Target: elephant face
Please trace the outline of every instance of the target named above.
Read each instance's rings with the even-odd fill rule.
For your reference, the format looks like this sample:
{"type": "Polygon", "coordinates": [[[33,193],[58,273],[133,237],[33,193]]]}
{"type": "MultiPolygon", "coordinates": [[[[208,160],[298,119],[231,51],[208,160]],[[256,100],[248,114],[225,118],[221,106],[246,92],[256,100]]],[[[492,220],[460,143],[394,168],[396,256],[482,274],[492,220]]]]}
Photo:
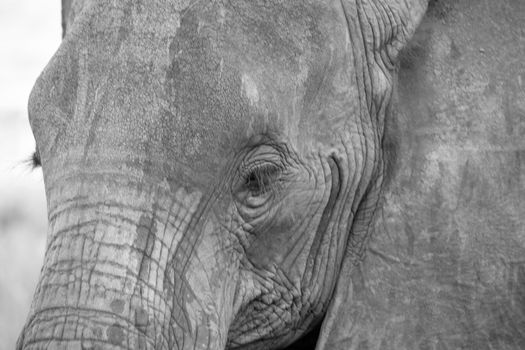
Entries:
{"type": "Polygon", "coordinates": [[[116,2],[79,0],[65,6],[66,35],[61,46],[37,82],[30,98],[29,114],[44,175],[49,215],[49,239],[44,265],[29,319],[18,345],[20,349],[81,347],[86,348],[264,349],[285,347],[320,322],[327,311],[343,259],[359,260],[382,180],[382,141],[383,123],[391,99],[395,54],[423,13],[423,5],[417,15],[400,4],[363,4],[350,2],[260,1],[250,2],[128,1],[116,2]],[[399,20],[406,27],[393,29],[391,20],[399,20]]]}

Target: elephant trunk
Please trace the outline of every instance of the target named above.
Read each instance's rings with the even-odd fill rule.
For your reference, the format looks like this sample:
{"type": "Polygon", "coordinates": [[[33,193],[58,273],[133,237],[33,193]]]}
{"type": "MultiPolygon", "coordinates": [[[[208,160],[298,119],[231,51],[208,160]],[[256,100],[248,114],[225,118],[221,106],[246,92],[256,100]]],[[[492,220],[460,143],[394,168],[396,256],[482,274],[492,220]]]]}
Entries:
{"type": "Polygon", "coordinates": [[[16,349],[224,349],[231,313],[235,286],[234,279],[213,268],[226,262],[220,261],[220,242],[213,240],[213,222],[201,220],[204,210],[198,194],[179,189],[176,194],[158,186],[151,187],[145,185],[121,186],[113,191],[107,187],[118,186],[115,176],[111,181],[105,181],[106,186],[74,186],[67,184],[52,193],[49,203],[50,231],[44,265],[27,322],[16,349]]]}

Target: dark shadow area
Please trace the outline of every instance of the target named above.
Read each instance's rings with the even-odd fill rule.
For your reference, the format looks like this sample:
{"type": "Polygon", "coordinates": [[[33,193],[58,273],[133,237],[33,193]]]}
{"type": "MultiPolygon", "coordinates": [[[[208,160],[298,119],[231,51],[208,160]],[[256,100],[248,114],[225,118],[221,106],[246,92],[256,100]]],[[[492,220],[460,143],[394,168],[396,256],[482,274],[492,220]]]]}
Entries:
{"type": "Polygon", "coordinates": [[[285,350],[314,350],[321,330],[322,322],[320,322],[317,326],[304,336],[284,349],[285,350]]]}

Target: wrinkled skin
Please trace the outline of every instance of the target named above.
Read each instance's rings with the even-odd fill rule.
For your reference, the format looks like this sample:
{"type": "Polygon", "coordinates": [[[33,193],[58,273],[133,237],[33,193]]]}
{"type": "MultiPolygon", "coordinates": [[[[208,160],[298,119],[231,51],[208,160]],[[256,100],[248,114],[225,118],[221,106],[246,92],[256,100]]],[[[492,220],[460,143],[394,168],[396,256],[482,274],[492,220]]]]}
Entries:
{"type": "Polygon", "coordinates": [[[427,15],[405,52],[398,57],[425,9],[423,2],[377,1],[325,2],[236,2],[194,3],[64,1],[65,42],[39,79],[30,98],[30,117],[43,167],[49,210],[49,241],[42,277],[18,348],[253,349],[524,349],[525,256],[523,119],[525,115],[523,1],[482,2],[442,0],[431,2],[427,15]]]}
{"type": "Polygon", "coordinates": [[[49,234],[44,265],[28,320],[18,344],[18,349],[237,349],[283,349],[317,325],[319,349],[335,349],[339,341],[330,317],[319,327],[326,313],[335,315],[342,296],[335,288],[348,282],[341,267],[362,260],[385,174],[383,146],[385,119],[390,112],[398,53],[410,37],[426,8],[422,1],[226,1],[204,2],[182,1],[124,1],[80,0],[64,4],[65,36],[61,46],[36,83],[29,101],[29,114],[43,171],[48,204],[49,234]]]}
{"type": "Polygon", "coordinates": [[[389,167],[366,256],[359,266],[344,265],[340,273],[349,283],[338,283],[335,295],[341,295],[337,313],[328,313],[322,328],[338,325],[325,339],[329,349],[525,349],[525,343],[525,142],[525,25],[525,2],[509,0],[498,1],[440,0],[430,4],[426,15],[401,59],[398,88],[398,111],[388,119],[383,144],[389,167]]]}

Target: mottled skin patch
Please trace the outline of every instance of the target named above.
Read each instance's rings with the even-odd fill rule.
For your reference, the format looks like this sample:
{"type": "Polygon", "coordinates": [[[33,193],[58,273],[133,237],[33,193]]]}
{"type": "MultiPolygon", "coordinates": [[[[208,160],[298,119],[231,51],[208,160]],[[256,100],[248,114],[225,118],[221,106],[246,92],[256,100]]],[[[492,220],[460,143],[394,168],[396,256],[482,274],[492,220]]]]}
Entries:
{"type": "Polygon", "coordinates": [[[259,99],[259,95],[256,84],[250,76],[246,74],[244,74],[241,79],[242,79],[242,85],[244,89],[244,93],[246,97],[247,97],[251,104],[255,105],[258,103],[259,99]]]}
{"type": "Polygon", "coordinates": [[[112,311],[118,314],[120,314],[124,311],[125,301],[120,299],[115,299],[117,300],[113,300],[110,304],[110,307],[112,311]]]}
{"type": "Polygon", "coordinates": [[[125,334],[123,329],[121,326],[117,324],[113,324],[113,325],[107,328],[106,334],[109,342],[113,345],[114,345],[118,346],[123,344],[125,339],[125,334]]]}
{"type": "Polygon", "coordinates": [[[143,335],[139,335],[138,344],[138,349],[141,350],[146,350],[147,348],[147,341],[145,336],[143,335]]]}
{"type": "Polygon", "coordinates": [[[140,308],[135,310],[135,325],[138,327],[146,327],[149,323],[149,319],[148,312],[144,309],[140,308]]]}

